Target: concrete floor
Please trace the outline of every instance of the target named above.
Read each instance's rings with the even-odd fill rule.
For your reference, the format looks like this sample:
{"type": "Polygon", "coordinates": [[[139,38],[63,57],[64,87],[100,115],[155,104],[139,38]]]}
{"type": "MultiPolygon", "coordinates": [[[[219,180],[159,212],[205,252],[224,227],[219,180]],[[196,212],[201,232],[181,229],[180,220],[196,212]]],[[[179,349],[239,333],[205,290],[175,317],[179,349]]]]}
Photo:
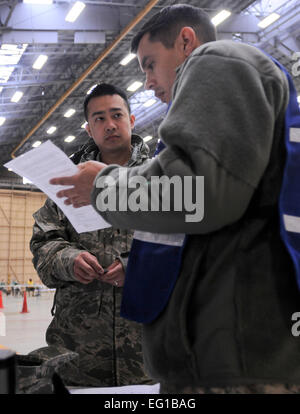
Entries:
{"type": "Polygon", "coordinates": [[[54,295],[54,291],[42,292],[41,296],[30,297],[26,294],[27,302],[27,307],[28,313],[21,313],[23,306],[23,297],[19,296],[15,297],[10,295],[2,294],[2,299],[4,308],[0,310],[0,318],[1,322],[0,333],[0,345],[4,346],[20,354],[26,354],[36,349],[47,345],[45,339],[45,332],[52,318],[51,313],[51,309],[54,295]]]}
{"type": "MultiPolygon", "coordinates": [[[[21,313],[24,301],[22,296],[15,297],[10,295],[2,294],[2,300],[4,308],[0,310],[0,349],[4,347],[12,350],[19,354],[26,354],[38,348],[46,346],[45,335],[46,330],[52,318],[51,311],[54,295],[54,291],[44,291],[40,296],[30,297],[26,294],[28,313],[21,313]]],[[[152,386],[141,385],[122,387],[88,388],[89,389],[70,389],[70,393],[83,394],[159,394],[159,383],[152,386]]]]}

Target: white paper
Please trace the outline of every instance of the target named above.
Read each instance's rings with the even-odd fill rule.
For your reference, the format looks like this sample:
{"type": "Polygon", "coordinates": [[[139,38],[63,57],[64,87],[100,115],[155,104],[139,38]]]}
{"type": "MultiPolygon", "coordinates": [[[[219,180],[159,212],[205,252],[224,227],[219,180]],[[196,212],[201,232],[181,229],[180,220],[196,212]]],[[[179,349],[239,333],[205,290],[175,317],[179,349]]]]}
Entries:
{"type": "Polygon", "coordinates": [[[72,394],[159,394],[160,384],[155,384],[153,385],[141,385],[121,386],[117,387],[85,388],[76,388],[68,387],[69,392],[72,394]]]}
{"type": "Polygon", "coordinates": [[[75,209],[72,205],[64,205],[64,199],[56,197],[56,193],[61,189],[66,189],[66,186],[51,185],[48,181],[52,178],[63,176],[70,176],[76,174],[78,170],[77,166],[69,159],[67,155],[49,140],[40,145],[40,146],[21,155],[13,160],[8,162],[4,166],[11,169],[17,174],[26,178],[36,185],[37,187],[51,198],[64,213],[78,233],[86,232],[106,228],[111,226],[98,214],[91,205],[75,209]]]}

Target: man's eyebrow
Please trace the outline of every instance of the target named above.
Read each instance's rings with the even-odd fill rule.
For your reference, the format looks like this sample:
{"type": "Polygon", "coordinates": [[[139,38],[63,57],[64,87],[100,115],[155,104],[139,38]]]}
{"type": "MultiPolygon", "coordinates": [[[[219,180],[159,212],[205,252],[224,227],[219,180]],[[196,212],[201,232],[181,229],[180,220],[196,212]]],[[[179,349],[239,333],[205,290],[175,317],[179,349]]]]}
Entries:
{"type": "Polygon", "coordinates": [[[97,111],[93,113],[92,114],[91,116],[101,115],[105,113],[105,111],[97,111]]]}
{"type": "Polygon", "coordinates": [[[142,69],[145,69],[147,61],[147,60],[151,58],[150,56],[145,56],[142,60],[141,65],[142,69]]]}
{"type": "MultiPolygon", "coordinates": [[[[95,111],[97,112],[93,112],[91,116],[93,117],[98,115],[102,115],[106,113],[106,111],[95,111]]],[[[110,107],[109,112],[113,112],[122,111],[122,108],[111,108],[110,107]]]]}

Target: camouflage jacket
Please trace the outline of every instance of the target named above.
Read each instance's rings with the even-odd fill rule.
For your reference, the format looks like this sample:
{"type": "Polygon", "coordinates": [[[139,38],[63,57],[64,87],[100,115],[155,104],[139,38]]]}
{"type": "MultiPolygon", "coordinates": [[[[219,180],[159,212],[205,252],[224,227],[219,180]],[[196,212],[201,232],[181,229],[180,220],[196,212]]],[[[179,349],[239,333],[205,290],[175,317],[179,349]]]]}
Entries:
{"type": "MultiPolygon", "coordinates": [[[[109,386],[135,384],[149,382],[143,371],[141,343],[141,326],[119,317],[122,289],[97,280],[86,285],[78,282],[73,273],[74,258],[83,251],[87,251],[96,256],[101,266],[106,268],[118,258],[122,261],[124,268],[126,264],[126,256],[129,252],[132,240],[133,232],[129,230],[120,230],[112,227],[96,231],[78,234],[66,217],[53,201],[47,199],[45,205],[33,215],[35,220],[30,247],[33,254],[33,263],[43,283],[50,288],[56,288],[54,317],[46,332],[46,339],[49,346],[63,347],[79,354],[79,361],[76,367],[73,363],[60,374],[63,380],[69,385],[98,386],[109,386]]],[[[127,166],[138,166],[147,160],[149,149],[138,135],[132,135],[132,155],[127,166]]],[[[91,140],[73,157],[74,163],[102,159],[97,146],[91,140]]]]}

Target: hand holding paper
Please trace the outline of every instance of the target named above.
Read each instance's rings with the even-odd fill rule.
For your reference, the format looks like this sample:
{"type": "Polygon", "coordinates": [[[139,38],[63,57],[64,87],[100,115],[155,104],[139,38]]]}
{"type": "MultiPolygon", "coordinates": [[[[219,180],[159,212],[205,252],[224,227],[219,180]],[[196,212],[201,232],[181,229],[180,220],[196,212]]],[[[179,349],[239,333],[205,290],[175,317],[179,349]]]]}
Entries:
{"type": "MultiPolygon", "coordinates": [[[[57,147],[50,141],[46,141],[45,143],[5,164],[5,168],[10,168],[16,173],[28,179],[32,182],[53,200],[64,213],[78,233],[93,231],[111,226],[93,209],[92,205],[82,204],[85,207],[74,209],[68,202],[65,204],[62,198],[56,196],[56,192],[65,191],[67,190],[64,188],[52,186],[49,182],[54,177],[62,177],[63,183],[66,178],[72,186],[74,179],[76,183],[75,192],[78,187],[85,187],[85,184],[78,180],[78,172],[82,167],[77,166],[68,158],[66,154],[57,147]]],[[[93,174],[97,174],[94,168],[92,173],[88,167],[90,182],[93,174]]],[[[102,166],[101,169],[104,168],[104,164],[95,162],[96,165],[102,166]]],[[[95,166],[93,162],[87,164],[95,166]]],[[[86,198],[88,193],[84,191],[86,198]]],[[[77,203],[80,198],[76,198],[77,203]]]]}
{"type": "Polygon", "coordinates": [[[90,197],[92,190],[94,181],[97,174],[107,165],[102,163],[94,161],[89,161],[78,165],[79,171],[74,175],[65,177],[53,178],[50,180],[50,184],[59,185],[73,185],[73,188],[64,189],[57,192],[56,196],[59,198],[66,197],[67,199],[63,202],[67,205],[72,205],[76,208],[89,205],[90,203],[90,197]]]}

